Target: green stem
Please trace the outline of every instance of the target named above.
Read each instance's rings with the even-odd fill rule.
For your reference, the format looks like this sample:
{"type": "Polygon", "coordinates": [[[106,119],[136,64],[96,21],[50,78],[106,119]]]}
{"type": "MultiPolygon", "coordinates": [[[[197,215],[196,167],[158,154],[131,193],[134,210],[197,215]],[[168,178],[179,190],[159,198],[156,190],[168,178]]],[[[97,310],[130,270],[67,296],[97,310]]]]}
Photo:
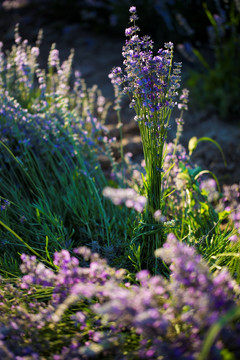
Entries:
{"type": "Polygon", "coordinates": [[[117,110],[118,126],[120,134],[120,148],[121,164],[122,180],[122,185],[123,187],[125,182],[124,179],[124,159],[123,142],[123,128],[122,130],[123,125],[121,121],[121,119],[120,110],[117,110]]]}

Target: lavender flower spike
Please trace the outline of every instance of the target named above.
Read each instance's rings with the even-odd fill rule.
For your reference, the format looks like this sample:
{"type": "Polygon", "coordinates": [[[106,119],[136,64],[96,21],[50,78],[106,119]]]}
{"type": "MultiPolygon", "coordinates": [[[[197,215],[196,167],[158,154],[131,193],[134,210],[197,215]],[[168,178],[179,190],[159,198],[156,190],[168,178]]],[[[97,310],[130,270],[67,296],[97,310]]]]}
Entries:
{"type": "Polygon", "coordinates": [[[163,148],[168,131],[171,112],[172,108],[176,105],[176,101],[180,81],[181,63],[173,63],[173,43],[169,42],[164,44],[164,49],[159,49],[156,55],[153,54],[153,42],[149,36],[139,37],[138,33],[140,29],[135,23],[138,18],[135,5],[129,8],[131,26],[124,31],[127,39],[122,52],[123,57],[124,71],[120,68],[114,68],[109,76],[113,85],[118,87],[119,93],[126,94],[130,97],[132,101],[130,106],[134,108],[140,131],[143,145],[143,149],[146,166],[148,188],[148,212],[152,209],[155,211],[161,208],[162,180],[163,174],[159,170],[163,168],[163,148]]]}

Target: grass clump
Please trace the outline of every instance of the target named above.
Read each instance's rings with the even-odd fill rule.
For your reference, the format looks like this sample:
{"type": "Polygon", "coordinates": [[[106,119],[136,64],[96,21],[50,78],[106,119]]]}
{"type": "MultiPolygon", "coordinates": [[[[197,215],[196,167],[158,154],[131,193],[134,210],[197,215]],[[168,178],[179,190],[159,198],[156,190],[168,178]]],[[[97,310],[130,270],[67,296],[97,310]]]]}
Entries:
{"type": "MultiPolygon", "coordinates": [[[[1,74],[2,83],[1,92],[1,160],[1,198],[7,200],[9,205],[2,213],[2,222],[11,229],[42,256],[46,256],[46,236],[48,240],[48,253],[53,255],[54,251],[64,248],[70,249],[79,242],[90,245],[96,242],[108,252],[111,247],[113,239],[127,238],[125,227],[126,219],[126,211],[119,211],[100,195],[107,182],[98,160],[99,155],[107,153],[105,149],[112,140],[108,137],[104,122],[109,104],[97,88],[87,89],[84,82],[77,73],[72,87],[70,89],[70,79],[71,57],[61,65],[58,56],[58,52],[53,46],[50,52],[48,74],[41,69],[35,59],[33,64],[32,53],[38,53],[38,47],[28,47],[16,32],[16,43],[8,55],[3,58],[4,69],[9,69],[1,74]]],[[[11,232],[3,232],[1,238],[4,249],[4,261],[23,251],[24,247],[11,232]]],[[[121,240],[117,246],[124,253],[124,244],[121,240]]]]}

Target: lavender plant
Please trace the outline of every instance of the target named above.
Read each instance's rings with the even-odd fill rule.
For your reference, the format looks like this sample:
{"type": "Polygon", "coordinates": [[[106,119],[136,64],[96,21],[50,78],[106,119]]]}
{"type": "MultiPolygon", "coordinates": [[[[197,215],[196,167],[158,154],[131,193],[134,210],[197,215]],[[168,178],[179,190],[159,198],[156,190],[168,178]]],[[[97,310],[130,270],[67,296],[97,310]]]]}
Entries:
{"type": "MultiPolygon", "coordinates": [[[[40,36],[36,45],[32,47],[22,40],[16,27],[15,43],[8,53],[1,52],[0,61],[0,139],[1,153],[0,157],[1,203],[0,222],[1,220],[0,240],[4,250],[0,257],[0,262],[4,270],[18,271],[14,258],[17,253],[27,246],[29,251],[37,253],[40,258],[44,257],[48,262],[54,251],[66,247],[70,249],[75,241],[92,246],[96,241],[103,254],[110,249],[109,256],[113,259],[114,250],[111,244],[111,236],[127,239],[126,214],[130,215],[130,211],[119,217],[121,211],[105,201],[101,194],[103,187],[107,185],[107,180],[102,171],[98,158],[114,140],[108,136],[104,123],[109,105],[96,86],[88,90],[79,72],[75,73],[72,86],[70,82],[72,55],[61,64],[58,51],[54,44],[50,51],[47,70],[41,69],[38,63],[40,36]],[[117,235],[119,229],[121,234],[117,235]]],[[[124,255],[125,246],[121,240],[121,245],[115,247],[124,255]]]]}
{"type": "MultiPolygon", "coordinates": [[[[57,148],[64,147],[59,143],[64,141],[64,133],[70,132],[81,143],[92,145],[94,140],[95,145],[103,141],[103,135],[106,135],[107,129],[103,126],[109,104],[95,85],[92,89],[87,89],[86,84],[77,70],[71,87],[70,80],[73,56],[73,50],[68,59],[61,64],[59,57],[59,52],[53,44],[49,54],[47,71],[38,65],[39,48],[42,38],[42,33],[40,32],[35,46],[28,45],[28,40],[22,40],[16,25],[15,34],[15,43],[9,53],[2,52],[2,42],[1,47],[1,65],[0,69],[1,77],[1,111],[2,119],[1,124],[2,140],[8,140],[22,137],[21,141],[35,147],[35,152],[39,145],[37,137],[39,134],[45,141],[49,140],[57,142],[57,148]],[[10,119],[6,118],[10,111],[10,119]]],[[[13,147],[10,141],[9,146],[13,147]]]]}
{"type": "MultiPolygon", "coordinates": [[[[76,359],[121,359],[157,359],[161,357],[171,359],[198,359],[208,329],[220,318],[239,305],[239,287],[226,271],[211,276],[208,266],[192,248],[178,242],[175,237],[171,234],[163,248],[157,251],[157,256],[161,256],[166,262],[172,262],[170,280],[157,276],[151,277],[147,270],[137,273],[135,283],[130,283],[126,271],[108,267],[107,262],[86,248],[77,248],[73,257],[66,249],[54,254],[55,271],[38,262],[34,256],[21,255],[23,276],[21,280],[13,279],[7,283],[1,278],[0,294],[1,300],[1,325],[0,329],[1,339],[0,348],[1,354],[6,360],[18,357],[25,359],[53,359],[57,360],[76,359]]],[[[213,342],[209,359],[223,359],[223,353],[227,351],[237,358],[239,354],[239,330],[238,323],[226,325],[219,335],[217,342],[213,342]],[[231,343],[227,340],[231,336],[231,343]]]]}
{"type": "MultiPolygon", "coordinates": [[[[138,17],[134,6],[129,9],[131,14],[130,19],[131,26],[125,30],[125,34],[129,38],[123,48],[123,53],[125,69],[125,73],[123,73],[121,68],[114,68],[109,76],[114,86],[121,87],[122,94],[127,94],[131,100],[130,106],[133,107],[136,113],[135,120],[138,122],[143,146],[144,157],[146,166],[146,176],[144,183],[147,199],[148,199],[145,214],[145,221],[150,222],[153,220],[152,215],[156,210],[161,210],[163,206],[163,172],[164,150],[170,120],[171,112],[174,107],[180,80],[180,73],[181,63],[173,63],[173,44],[169,42],[165,44],[165,49],[160,49],[155,57],[153,54],[153,42],[148,35],[140,38],[137,34],[140,30],[136,24],[138,17]]],[[[152,246],[155,248],[161,246],[162,239],[155,235],[151,242],[157,242],[152,246]]]]}
{"type": "Polygon", "coordinates": [[[135,6],[129,9],[131,14],[130,19],[131,27],[125,30],[125,34],[129,39],[123,49],[124,63],[126,72],[125,76],[120,68],[115,68],[110,75],[113,84],[123,86],[123,93],[128,94],[132,100],[131,105],[134,109],[136,113],[135,119],[138,123],[142,139],[147,174],[145,183],[148,200],[148,212],[161,208],[162,185],[163,149],[166,138],[170,119],[171,111],[174,106],[180,79],[179,75],[181,64],[176,63],[172,72],[173,44],[171,43],[165,44],[165,50],[160,49],[157,56],[153,56],[153,42],[148,36],[140,38],[137,34],[139,30],[135,22],[138,19],[135,6]]]}
{"type": "MultiPolygon", "coordinates": [[[[190,155],[199,141],[206,140],[214,142],[222,152],[221,146],[209,138],[190,139],[189,156],[179,142],[183,129],[183,111],[187,110],[188,96],[188,89],[183,89],[178,106],[181,115],[176,119],[177,125],[177,133],[173,143],[167,144],[167,134],[172,108],[176,104],[175,100],[180,79],[180,63],[172,70],[172,63],[173,51],[172,44],[168,45],[168,49],[159,51],[159,56],[154,57],[152,52],[153,44],[149,37],[139,38],[137,34],[139,30],[135,23],[137,19],[136,9],[132,6],[130,21],[133,26],[125,30],[126,34],[130,39],[126,41],[123,51],[125,69],[125,73],[119,68],[114,68],[110,75],[117,97],[115,102],[119,105],[122,94],[128,94],[131,100],[131,105],[135,110],[142,139],[144,156],[144,168],[142,172],[143,182],[138,186],[138,191],[146,196],[147,201],[143,215],[136,229],[131,246],[136,260],[133,264],[139,269],[143,266],[149,268],[155,272],[159,270],[160,262],[152,264],[154,250],[163,244],[166,233],[171,229],[179,239],[184,239],[193,245],[200,243],[198,247],[203,253],[205,241],[198,241],[209,236],[216,236],[220,243],[223,243],[220,227],[215,225],[219,223],[218,215],[212,206],[206,203],[206,195],[201,191],[198,180],[203,173],[210,173],[190,163],[190,155]],[[144,185],[145,193],[141,190],[144,185]]],[[[106,189],[105,194],[115,203],[133,203],[131,198],[125,198],[125,193],[131,193],[130,189],[116,191],[115,189],[106,189]]],[[[224,239],[228,238],[229,233],[224,233],[224,239]]],[[[215,174],[210,174],[216,179],[215,174]]],[[[209,250],[208,255],[213,253],[209,250]]]]}
{"type": "MultiPolygon", "coordinates": [[[[173,231],[180,241],[183,241],[196,248],[209,263],[213,269],[227,266],[232,275],[239,279],[239,272],[237,269],[239,262],[239,258],[237,254],[239,243],[236,236],[237,227],[228,220],[229,209],[222,206],[221,194],[219,186],[214,179],[206,179],[207,174],[215,177],[215,175],[192,164],[190,157],[184,147],[178,143],[179,138],[181,134],[183,123],[181,114],[181,122],[177,118],[178,128],[176,138],[173,143],[169,143],[165,145],[164,150],[166,154],[164,161],[164,187],[168,192],[168,196],[162,211],[158,210],[152,215],[156,223],[151,231],[168,233],[169,231],[173,231]],[[236,244],[232,241],[236,239],[236,244]]],[[[145,266],[142,239],[142,235],[147,235],[146,225],[142,220],[142,215],[144,203],[141,199],[145,199],[139,195],[143,186],[142,175],[145,171],[144,167],[139,166],[135,166],[132,172],[131,179],[128,183],[129,189],[122,189],[106,188],[103,193],[107,197],[111,199],[113,203],[117,205],[122,204],[133,207],[139,212],[137,219],[139,224],[132,239],[130,247],[131,251],[129,256],[134,266],[138,271],[145,266]]],[[[236,210],[237,192],[235,191],[234,199],[235,203],[234,209],[234,219],[237,219],[236,210]]],[[[169,273],[165,267],[160,270],[167,275],[169,273]]]]}
{"type": "MultiPolygon", "coordinates": [[[[220,186],[214,174],[191,164],[190,159],[185,150],[179,143],[183,127],[183,111],[187,110],[188,96],[188,90],[184,89],[180,97],[181,102],[177,105],[181,112],[180,117],[176,119],[177,125],[177,132],[173,144],[166,142],[167,132],[172,108],[176,104],[175,100],[180,79],[180,63],[172,70],[172,63],[173,49],[171,43],[166,50],[159,50],[159,56],[153,56],[153,43],[149,37],[139,38],[137,34],[139,30],[135,23],[137,19],[136,8],[132,7],[130,11],[131,15],[130,20],[132,27],[126,29],[126,34],[129,38],[123,48],[123,53],[125,69],[125,73],[119,68],[114,68],[110,77],[116,91],[116,103],[119,104],[122,94],[126,94],[131,98],[131,105],[137,114],[134,120],[138,121],[143,145],[145,167],[142,173],[147,175],[143,178],[143,184],[147,201],[143,217],[132,240],[132,247],[139,270],[143,266],[153,269],[151,258],[155,249],[163,244],[165,235],[171,227],[179,239],[183,239],[195,246],[209,259],[213,255],[212,248],[205,240],[209,237],[219,242],[217,247],[220,252],[225,250],[225,246],[231,237],[231,230],[222,233],[220,223],[223,219],[222,215],[218,215],[211,204],[206,203],[206,193],[202,192],[198,180],[204,174],[210,173],[217,183],[220,192],[220,186]],[[140,239],[140,243],[136,246],[136,241],[140,239]],[[165,219],[157,222],[156,219],[165,219]]],[[[225,162],[225,157],[219,144],[208,138],[192,138],[189,143],[189,155],[191,155],[198,142],[204,140],[212,141],[219,149],[225,162]]],[[[114,202],[118,201],[119,203],[131,201],[113,189],[107,190],[108,194],[114,202]]],[[[155,263],[155,272],[159,265],[155,263]]],[[[142,190],[140,185],[140,195],[142,190]]],[[[125,191],[130,192],[130,188],[125,191]]]]}

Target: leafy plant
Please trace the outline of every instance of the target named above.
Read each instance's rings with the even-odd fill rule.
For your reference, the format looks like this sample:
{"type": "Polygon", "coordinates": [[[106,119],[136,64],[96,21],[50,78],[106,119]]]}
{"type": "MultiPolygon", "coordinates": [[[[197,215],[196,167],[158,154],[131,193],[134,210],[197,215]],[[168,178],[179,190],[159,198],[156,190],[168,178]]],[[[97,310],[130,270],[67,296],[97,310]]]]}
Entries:
{"type": "Polygon", "coordinates": [[[187,81],[187,85],[191,90],[195,103],[203,107],[206,103],[212,105],[221,118],[230,121],[237,119],[240,110],[238,98],[239,98],[240,75],[239,68],[236,64],[240,62],[240,10],[238,2],[233,0],[224,2],[222,7],[218,1],[217,13],[212,13],[209,9],[206,3],[203,3],[206,15],[210,23],[208,29],[210,45],[209,52],[209,56],[206,56],[195,47],[192,50],[188,49],[199,61],[202,67],[200,72],[191,71],[187,81]]]}

